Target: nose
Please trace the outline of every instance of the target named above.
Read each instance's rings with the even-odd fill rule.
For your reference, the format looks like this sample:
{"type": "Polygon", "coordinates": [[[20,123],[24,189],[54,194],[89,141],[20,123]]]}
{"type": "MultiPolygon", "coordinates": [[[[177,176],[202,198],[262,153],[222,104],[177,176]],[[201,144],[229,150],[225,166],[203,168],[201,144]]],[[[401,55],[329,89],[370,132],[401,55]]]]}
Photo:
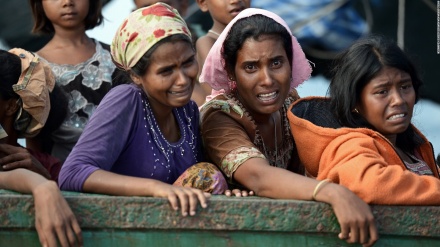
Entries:
{"type": "Polygon", "coordinates": [[[69,6],[73,5],[74,0],[63,0],[63,6],[69,6]]]}
{"type": "Polygon", "coordinates": [[[273,85],[274,83],[270,70],[267,68],[260,70],[260,85],[264,86],[265,87],[269,87],[273,85]]]}
{"type": "Polygon", "coordinates": [[[392,90],[391,95],[391,106],[397,106],[402,105],[405,101],[403,96],[401,90],[392,90]]]}
{"type": "Polygon", "coordinates": [[[184,70],[179,70],[175,83],[176,87],[177,86],[183,87],[187,85],[191,80],[186,71],[184,70]]]}

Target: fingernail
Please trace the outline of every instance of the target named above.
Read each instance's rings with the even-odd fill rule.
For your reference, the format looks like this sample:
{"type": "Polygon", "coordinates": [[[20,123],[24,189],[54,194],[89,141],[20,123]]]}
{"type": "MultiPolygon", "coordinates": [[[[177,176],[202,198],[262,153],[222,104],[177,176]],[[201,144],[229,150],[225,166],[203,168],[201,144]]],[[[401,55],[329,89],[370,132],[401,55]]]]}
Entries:
{"type": "Polygon", "coordinates": [[[193,216],[197,213],[195,211],[191,211],[190,214],[192,216],[193,216]]]}
{"type": "Polygon", "coordinates": [[[183,216],[187,216],[189,214],[187,212],[183,212],[182,214],[183,216]]]}

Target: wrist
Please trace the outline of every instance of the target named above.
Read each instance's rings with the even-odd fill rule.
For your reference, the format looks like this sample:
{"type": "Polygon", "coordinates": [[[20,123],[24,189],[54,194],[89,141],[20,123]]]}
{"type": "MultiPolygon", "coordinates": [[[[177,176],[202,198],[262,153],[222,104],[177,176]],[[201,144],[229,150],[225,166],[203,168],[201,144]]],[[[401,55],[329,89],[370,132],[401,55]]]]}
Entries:
{"type": "Polygon", "coordinates": [[[41,193],[46,194],[44,193],[48,193],[49,190],[58,190],[58,186],[54,181],[50,180],[45,180],[36,185],[32,188],[32,192],[33,196],[35,196],[41,193]]]}

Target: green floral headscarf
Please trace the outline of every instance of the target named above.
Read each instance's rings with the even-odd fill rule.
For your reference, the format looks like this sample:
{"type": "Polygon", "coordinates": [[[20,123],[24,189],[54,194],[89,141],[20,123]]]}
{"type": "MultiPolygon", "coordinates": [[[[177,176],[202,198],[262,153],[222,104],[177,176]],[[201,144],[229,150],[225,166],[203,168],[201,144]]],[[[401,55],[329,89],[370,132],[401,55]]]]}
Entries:
{"type": "Polygon", "coordinates": [[[157,3],[148,7],[138,9],[133,12],[124,20],[122,25],[118,29],[112,42],[111,49],[112,58],[117,66],[127,71],[134,67],[143,55],[156,43],[165,38],[175,34],[182,34],[187,35],[191,40],[191,35],[184,20],[175,9],[168,5],[163,3],[157,3]]]}

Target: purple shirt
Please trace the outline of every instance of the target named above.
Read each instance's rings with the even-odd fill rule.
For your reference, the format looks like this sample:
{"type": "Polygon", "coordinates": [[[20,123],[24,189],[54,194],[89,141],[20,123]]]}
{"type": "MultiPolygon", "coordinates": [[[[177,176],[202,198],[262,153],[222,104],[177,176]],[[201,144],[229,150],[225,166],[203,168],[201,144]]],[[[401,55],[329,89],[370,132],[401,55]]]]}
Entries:
{"type": "Polygon", "coordinates": [[[192,101],[182,107],[173,109],[173,113],[179,125],[181,136],[180,140],[174,143],[169,143],[162,134],[149,105],[148,99],[142,89],[133,84],[128,85],[121,85],[114,88],[106,95],[90,119],[77,143],[63,165],[59,175],[59,185],[62,190],[82,191],[84,182],[95,170],[102,169],[123,175],[156,179],[171,184],[190,166],[203,160],[202,145],[199,129],[199,112],[196,104],[192,101]]]}

